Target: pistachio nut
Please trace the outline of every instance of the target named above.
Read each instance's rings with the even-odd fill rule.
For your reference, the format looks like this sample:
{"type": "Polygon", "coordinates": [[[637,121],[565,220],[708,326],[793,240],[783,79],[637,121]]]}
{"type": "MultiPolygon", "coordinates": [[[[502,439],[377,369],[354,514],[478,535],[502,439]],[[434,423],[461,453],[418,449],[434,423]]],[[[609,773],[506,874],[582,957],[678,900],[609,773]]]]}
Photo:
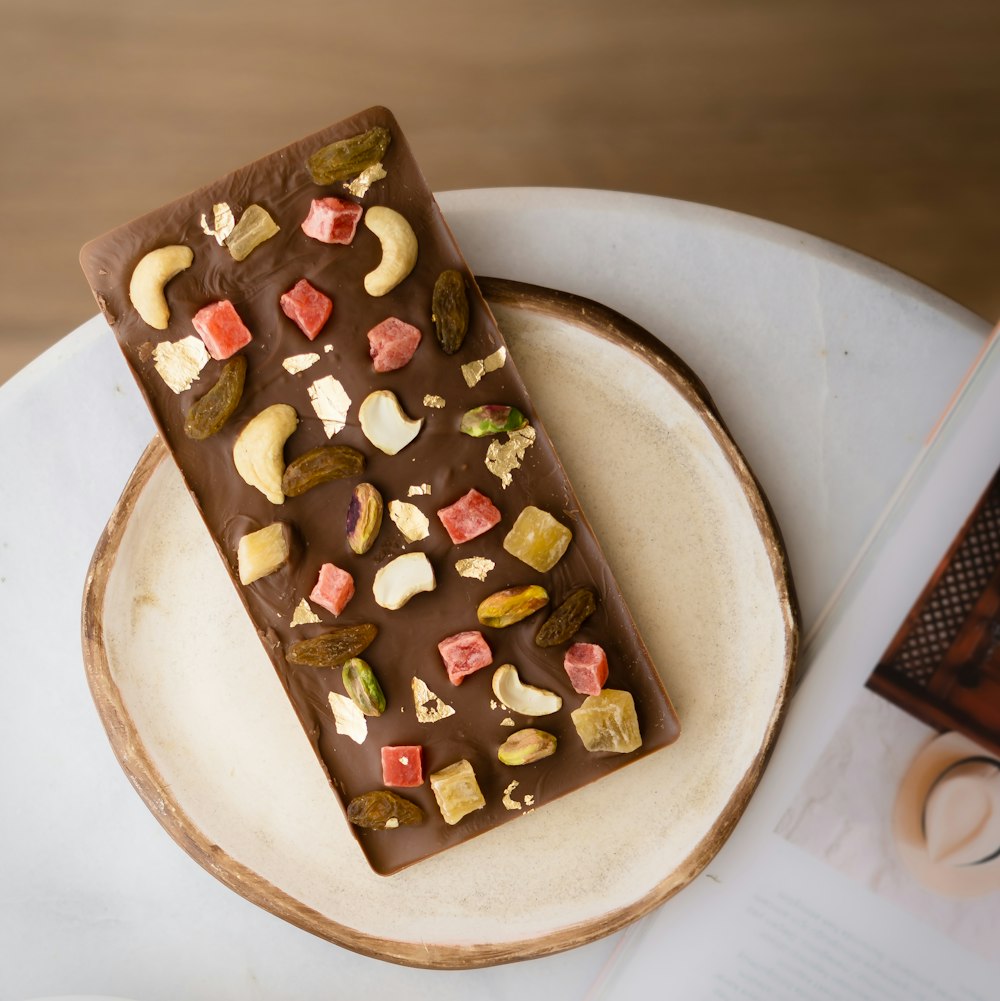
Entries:
{"type": "Polygon", "coordinates": [[[540,760],[555,753],[557,745],[557,738],[548,732],[533,728],[526,728],[512,734],[498,749],[498,758],[504,765],[515,766],[527,764],[540,760]]]}
{"type": "Polygon", "coordinates": [[[547,605],[549,601],[547,590],[539,585],[522,585],[501,590],[485,598],[478,606],[477,615],[479,622],[484,625],[496,628],[503,628],[521,621],[547,605]]]}
{"type": "Polygon", "coordinates": [[[369,664],[358,656],[345,661],[342,671],[342,678],[345,689],[353,702],[365,716],[379,717],[386,709],[386,698],[376,677],[369,664]]]}
{"type": "Polygon", "coordinates": [[[380,530],[383,513],[383,500],[381,494],[372,484],[365,482],[357,485],[353,490],[347,513],[347,541],[354,553],[362,555],[371,548],[380,530]]]}

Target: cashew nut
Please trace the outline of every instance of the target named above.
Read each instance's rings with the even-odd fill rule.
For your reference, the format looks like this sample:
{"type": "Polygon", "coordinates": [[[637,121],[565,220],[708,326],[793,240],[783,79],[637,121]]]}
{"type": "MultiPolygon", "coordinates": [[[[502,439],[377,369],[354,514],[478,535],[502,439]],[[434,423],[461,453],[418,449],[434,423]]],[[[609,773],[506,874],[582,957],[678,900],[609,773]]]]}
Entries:
{"type": "Polygon", "coordinates": [[[423,424],[424,418],[414,419],[408,418],[402,408],[396,395],[390,390],[376,390],[367,396],[360,406],[358,412],[358,417],[362,432],[372,444],[388,455],[395,455],[415,439],[423,424]]]}
{"type": "Polygon", "coordinates": [[[376,603],[384,608],[392,610],[399,609],[418,593],[432,591],[437,587],[433,567],[424,552],[411,552],[398,557],[381,567],[376,573],[373,584],[373,593],[376,603]]]}
{"type": "Polygon", "coordinates": [[[167,329],[170,313],[164,294],[164,287],[171,279],[191,265],[194,257],[192,249],[184,245],[170,245],[150,251],[137,264],[130,279],[129,294],[130,300],[142,319],[154,329],[162,330],[167,329]]]}
{"type": "Polygon", "coordinates": [[[283,504],[282,478],[285,468],[283,453],[284,444],[297,427],[298,419],[295,409],[286,404],[275,404],[266,408],[249,421],[240,433],[234,444],[233,457],[237,471],[247,484],[258,489],[274,504],[283,504]]]}
{"type": "Polygon", "coordinates": [[[492,683],[493,692],[501,703],[513,711],[528,716],[547,715],[558,711],[562,706],[562,698],[554,692],[523,683],[520,679],[516,668],[510,664],[504,664],[494,672],[492,683]]]}
{"type": "Polygon", "coordinates": [[[417,239],[411,226],[401,214],[385,206],[374,206],[365,213],[364,222],[368,229],[378,237],[382,248],[382,257],[379,265],[365,276],[364,286],[369,295],[378,297],[388,293],[408,276],[416,263],[418,250],[417,239]]]}

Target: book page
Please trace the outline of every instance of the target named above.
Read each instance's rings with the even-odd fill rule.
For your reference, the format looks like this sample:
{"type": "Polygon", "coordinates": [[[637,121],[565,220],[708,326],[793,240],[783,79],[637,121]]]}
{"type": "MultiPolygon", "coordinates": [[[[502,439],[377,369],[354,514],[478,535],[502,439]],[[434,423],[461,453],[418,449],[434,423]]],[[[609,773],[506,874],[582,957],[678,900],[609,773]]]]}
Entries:
{"type": "Polygon", "coordinates": [[[680,895],[628,932],[588,997],[672,996],[716,1001],[850,998],[985,1001],[995,997],[1000,963],[1000,620],[1000,349],[995,338],[903,485],[829,615],[803,652],[805,679],[794,698],[771,764],[736,831],[717,857],[680,895]]]}

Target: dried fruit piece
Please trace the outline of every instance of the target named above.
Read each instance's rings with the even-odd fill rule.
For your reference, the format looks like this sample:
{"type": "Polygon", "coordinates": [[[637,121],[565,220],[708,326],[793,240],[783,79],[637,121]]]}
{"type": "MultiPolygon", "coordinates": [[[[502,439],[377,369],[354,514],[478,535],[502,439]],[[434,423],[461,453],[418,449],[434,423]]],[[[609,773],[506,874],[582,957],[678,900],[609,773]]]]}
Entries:
{"type": "Polygon", "coordinates": [[[241,217],[224,241],[233,259],[242,262],[250,253],[277,233],[280,228],[266,210],[261,205],[253,204],[246,208],[241,217]]]}
{"type": "Polygon", "coordinates": [[[189,410],[186,416],[184,430],[187,436],[196,440],[203,440],[219,432],[238,407],[243,392],[247,363],[245,356],[239,355],[228,360],[224,366],[217,381],[189,410]]]}
{"type": "Polygon", "coordinates": [[[466,542],[483,534],[500,522],[501,513],[487,496],[473,488],[452,504],[437,511],[438,516],[455,545],[466,542]]]}
{"type": "Polygon", "coordinates": [[[459,430],[464,433],[473,437],[480,437],[517,430],[527,425],[527,417],[515,407],[495,404],[487,404],[468,411],[463,415],[459,430]]]}
{"type": "Polygon", "coordinates": [[[402,282],[412,271],[418,257],[418,245],[416,236],[408,221],[397,211],[386,206],[378,205],[369,209],[364,217],[365,225],[380,241],[382,253],[381,261],[377,267],[364,276],[364,287],[370,296],[379,297],[386,294],[402,282]]]}
{"type": "Polygon", "coordinates": [[[445,822],[450,825],[456,824],[467,815],[485,806],[485,800],[478,784],[473,767],[468,760],[462,759],[429,776],[431,787],[445,822]]]}
{"type": "Polygon", "coordinates": [[[470,674],[489,666],[493,660],[492,651],[480,631],[464,631],[447,637],[438,643],[438,648],[451,683],[457,686],[470,674]]]}
{"type": "Polygon", "coordinates": [[[226,360],[252,340],[252,335],[242,321],[230,300],[221,300],[207,305],[193,315],[192,323],[196,331],[203,340],[212,358],[216,360],[226,360]]]}
{"type": "Polygon", "coordinates": [[[609,668],[606,653],[600,645],[589,643],[575,643],[566,652],[564,659],[564,667],[575,691],[587,695],[599,695],[608,678],[609,668]]]}
{"type": "Polygon", "coordinates": [[[339,616],[353,596],[355,591],[353,578],[350,573],[330,563],[322,564],[317,582],[309,596],[309,600],[325,608],[335,616],[339,616]]]}
{"type": "Polygon", "coordinates": [[[358,656],[346,661],[342,669],[342,680],[348,695],[361,712],[366,716],[379,717],[386,709],[386,699],[381,687],[369,664],[358,656]]]}
{"type": "Polygon", "coordinates": [[[319,185],[326,185],[353,177],[382,159],[391,141],[390,131],[382,126],[376,126],[366,132],[336,141],[320,148],[308,157],[307,166],[314,182],[319,185]]]}
{"type": "Polygon", "coordinates": [[[464,277],[455,269],[447,269],[439,275],[434,286],[431,305],[432,317],[438,342],[445,353],[451,356],[460,349],[467,333],[469,322],[469,307],[464,277]]]}
{"type": "Polygon", "coordinates": [[[419,806],[388,790],[375,790],[355,797],[349,802],[347,809],[347,818],[350,823],[363,828],[377,830],[394,829],[399,827],[420,824],[424,815],[419,806]]]}
{"type": "Polygon", "coordinates": [[[318,241],[328,244],[348,245],[353,241],[363,210],[361,206],[352,202],[333,197],[312,200],[308,215],[301,224],[302,231],[308,236],[318,241]]]}
{"type": "Polygon", "coordinates": [[[523,509],[503,542],[504,549],[537,571],[544,573],[552,569],[565,553],[572,538],[572,532],[549,513],[530,505],[523,509]]]}
{"type": "Polygon", "coordinates": [[[519,766],[531,763],[553,755],[557,747],[557,738],[548,732],[533,728],[525,728],[510,735],[498,750],[498,758],[501,763],[510,766],[519,766]]]}
{"type": "Polygon", "coordinates": [[[545,607],[549,601],[548,592],[542,586],[533,584],[511,587],[498,591],[484,599],[477,608],[477,618],[482,625],[495,628],[504,628],[519,622],[545,607]]]}
{"type": "Polygon", "coordinates": [[[296,642],[286,649],[286,658],[290,663],[321,668],[332,668],[341,667],[346,660],[360,655],[376,638],[379,629],[373,624],[365,623],[348,626],[343,626],[318,636],[296,642]]]}
{"type": "Polygon", "coordinates": [[[302,278],[289,291],[281,295],[279,303],[284,314],[295,323],[309,340],[314,340],[327,322],[332,312],[333,303],[331,299],[302,278]]]}
{"type": "Polygon", "coordinates": [[[371,443],[388,455],[395,455],[413,441],[423,425],[423,418],[412,420],[407,417],[394,393],[387,390],[378,390],[368,395],[359,407],[358,416],[362,431],[371,443]]]}
{"type": "Polygon", "coordinates": [[[373,584],[373,593],[375,600],[381,607],[392,610],[401,609],[415,594],[435,590],[436,582],[432,566],[424,552],[403,554],[377,570],[373,584]]]}
{"type": "Polygon", "coordinates": [[[367,337],[370,345],[369,354],[373,361],[374,370],[380,374],[396,370],[406,365],[410,361],[417,349],[422,338],[420,329],[391,315],[368,331],[367,337]]]}
{"type": "Polygon", "coordinates": [[[237,556],[239,576],[242,584],[248,585],[259,579],[272,573],[288,562],[290,551],[291,534],[288,526],[282,523],[274,523],[257,531],[245,535],[239,540],[237,556]]]}
{"type": "Polygon", "coordinates": [[[348,477],[359,475],[365,471],[365,456],[353,447],[343,445],[316,446],[287,464],[282,479],[282,490],[288,497],[297,497],[321,484],[348,477]]]}
{"type": "Polygon", "coordinates": [[[572,591],[551,614],[536,634],[535,643],[541,647],[557,646],[569,641],[576,633],[587,618],[596,611],[596,599],[592,588],[581,587],[572,591]]]}
{"type": "Polygon", "coordinates": [[[421,745],[397,745],[381,747],[381,759],[383,775],[383,782],[386,786],[403,787],[416,787],[423,784],[423,749],[421,745]]]}
{"type": "Polygon", "coordinates": [[[561,710],[562,700],[560,696],[551,691],[527,684],[521,681],[516,668],[510,664],[504,664],[494,672],[492,683],[493,692],[499,701],[513,711],[528,716],[548,715],[561,710]]]}
{"type": "Polygon", "coordinates": [[[588,751],[602,752],[628,753],[639,748],[642,742],[633,698],[629,692],[612,689],[605,689],[597,695],[589,695],[579,708],[570,714],[582,742],[588,751]]]}
{"type": "Polygon", "coordinates": [[[164,294],[164,287],[171,279],[191,265],[194,257],[192,249],[184,245],[171,245],[149,251],[137,264],[132,274],[129,287],[129,299],[144,322],[155,329],[164,330],[168,328],[170,312],[164,294]]]}
{"type": "Polygon", "coordinates": [[[362,555],[371,548],[379,532],[383,514],[383,500],[378,490],[371,483],[360,483],[354,489],[348,508],[346,530],[348,543],[355,554],[362,555]]]}
{"type": "Polygon", "coordinates": [[[238,436],[233,447],[234,462],[238,472],[247,484],[257,488],[274,504],[282,504],[284,500],[282,482],[285,466],[283,455],[284,444],[297,427],[299,420],[294,409],[286,404],[275,404],[266,408],[248,422],[238,436]]]}

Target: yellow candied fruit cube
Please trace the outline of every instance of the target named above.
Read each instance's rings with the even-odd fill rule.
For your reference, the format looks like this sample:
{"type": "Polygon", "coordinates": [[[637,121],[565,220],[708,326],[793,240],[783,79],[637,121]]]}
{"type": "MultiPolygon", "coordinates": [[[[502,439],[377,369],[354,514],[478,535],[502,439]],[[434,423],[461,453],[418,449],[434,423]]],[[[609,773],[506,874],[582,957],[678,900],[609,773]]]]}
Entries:
{"type": "Polygon", "coordinates": [[[588,696],[579,708],[571,713],[574,725],[586,749],[592,752],[604,751],[608,752],[627,753],[640,747],[642,742],[633,697],[628,691],[605,689],[598,695],[588,696]]]}
{"type": "Polygon", "coordinates": [[[430,784],[445,822],[453,826],[468,814],[485,806],[485,800],[479,786],[472,766],[468,760],[462,759],[429,776],[430,784]]]}
{"type": "Polygon", "coordinates": [[[552,569],[565,553],[572,538],[572,532],[549,513],[533,506],[527,506],[521,512],[502,543],[505,550],[539,572],[546,572],[552,569]]]}

